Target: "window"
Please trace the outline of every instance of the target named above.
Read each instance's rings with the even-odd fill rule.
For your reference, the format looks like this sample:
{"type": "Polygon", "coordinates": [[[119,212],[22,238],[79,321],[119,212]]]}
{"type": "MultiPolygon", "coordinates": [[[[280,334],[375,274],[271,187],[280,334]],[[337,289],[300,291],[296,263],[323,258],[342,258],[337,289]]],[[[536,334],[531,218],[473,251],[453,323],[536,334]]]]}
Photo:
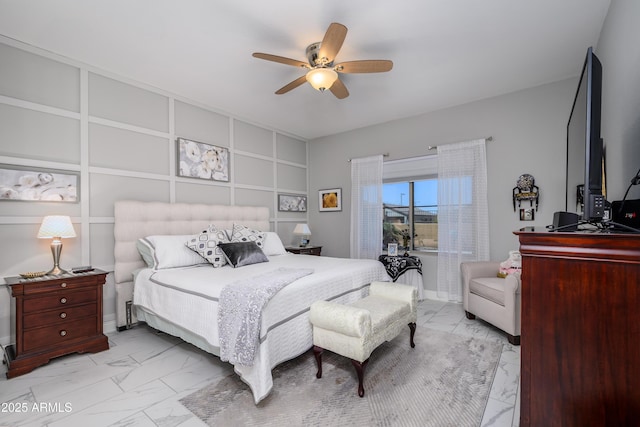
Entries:
{"type": "Polygon", "coordinates": [[[433,251],[438,249],[437,192],[437,178],[429,178],[394,182],[384,182],[383,187],[383,250],[387,249],[388,243],[397,242],[400,250],[410,250],[433,251]],[[403,234],[414,237],[408,242],[407,248],[404,247],[403,234]]]}

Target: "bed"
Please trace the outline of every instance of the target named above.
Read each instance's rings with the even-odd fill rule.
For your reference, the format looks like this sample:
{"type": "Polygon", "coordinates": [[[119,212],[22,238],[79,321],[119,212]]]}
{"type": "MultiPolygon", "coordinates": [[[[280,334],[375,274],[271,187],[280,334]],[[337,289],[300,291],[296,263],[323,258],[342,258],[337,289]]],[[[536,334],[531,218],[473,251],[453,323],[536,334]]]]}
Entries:
{"type": "Polygon", "coordinates": [[[227,285],[250,280],[277,270],[311,270],[312,273],[293,281],[275,294],[264,307],[260,321],[259,342],[252,365],[234,363],[234,370],[252,390],[256,404],[268,395],[272,387],[271,369],[277,365],[300,355],[312,347],[312,328],[308,320],[309,305],[318,299],[349,303],[367,296],[370,282],[390,280],[383,265],[375,260],[359,260],[287,254],[276,234],[270,231],[269,210],[265,207],[253,207],[130,201],[116,201],[115,206],[115,263],[114,272],[117,307],[117,325],[121,330],[140,320],[153,327],[180,338],[216,356],[220,356],[220,336],[217,322],[220,292],[227,285]],[[216,268],[206,263],[166,268],[149,268],[136,247],[138,240],[149,236],[196,235],[211,224],[215,224],[220,229],[232,230],[235,224],[266,232],[264,252],[269,261],[235,268],[227,266],[216,268]]]}

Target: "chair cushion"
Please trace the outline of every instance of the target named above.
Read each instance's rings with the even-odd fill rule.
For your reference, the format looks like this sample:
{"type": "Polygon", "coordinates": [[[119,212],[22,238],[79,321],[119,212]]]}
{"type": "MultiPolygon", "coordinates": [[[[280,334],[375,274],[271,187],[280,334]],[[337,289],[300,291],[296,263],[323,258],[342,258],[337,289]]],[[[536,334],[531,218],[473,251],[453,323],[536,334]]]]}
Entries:
{"type": "Polygon", "coordinates": [[[503,306],[505,305],[505,298],[504,294],[505,284],[505,278],[489,277],[487,278],[480,278],[472,279],[469,283],[469,290],[471,294],[474,294],[503,306]]]}
{"type": "Polygon", "coordinates": [[[409,304],[374,295],[370,295],[365,298],[352,303],[350,306],[369,310],[371,318],[372,332],[374,336],[379,335],[391,325],[403,317],[408,316],[410,312],[410,306],[409,304]]]}

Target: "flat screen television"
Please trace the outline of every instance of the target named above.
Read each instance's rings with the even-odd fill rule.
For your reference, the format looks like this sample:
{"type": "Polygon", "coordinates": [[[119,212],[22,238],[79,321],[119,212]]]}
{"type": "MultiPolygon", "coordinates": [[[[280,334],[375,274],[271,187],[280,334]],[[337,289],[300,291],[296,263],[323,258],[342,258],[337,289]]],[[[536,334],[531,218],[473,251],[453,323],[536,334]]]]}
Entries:
{"type": "Polygon", "coordinates": [[[602,66],[591,47],[588,50],[567,127],[566,211],[580,214],[582,222],[595,223],[601,222],[605,215],[604,170],[604,163],[603,144],[600,133],[601,128],[602,66]]]}

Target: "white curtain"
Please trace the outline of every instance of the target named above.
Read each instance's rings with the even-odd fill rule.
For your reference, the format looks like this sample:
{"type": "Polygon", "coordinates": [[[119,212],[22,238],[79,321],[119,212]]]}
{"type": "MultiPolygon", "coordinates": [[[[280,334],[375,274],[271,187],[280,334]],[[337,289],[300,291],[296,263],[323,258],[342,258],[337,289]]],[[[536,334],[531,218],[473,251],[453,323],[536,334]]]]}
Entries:
{"type": "Polygon", "coordinates": [[[352,159],[351,164],[351,224],[350,247],[350,257],[358,259],[377,259],[382,250],[382,226],[383,220],[382,195],[383,155],[362,158],[352,159]]]}
{"type": "Polygon", "coordinates": [[[438,297],[457,302],[462,302],[462,290],[460,270],[460,263],[467,261],[485,261],[489,259],[489,233],[485,139],[438,146],[438,258],[437,291],[438,297]]]}

